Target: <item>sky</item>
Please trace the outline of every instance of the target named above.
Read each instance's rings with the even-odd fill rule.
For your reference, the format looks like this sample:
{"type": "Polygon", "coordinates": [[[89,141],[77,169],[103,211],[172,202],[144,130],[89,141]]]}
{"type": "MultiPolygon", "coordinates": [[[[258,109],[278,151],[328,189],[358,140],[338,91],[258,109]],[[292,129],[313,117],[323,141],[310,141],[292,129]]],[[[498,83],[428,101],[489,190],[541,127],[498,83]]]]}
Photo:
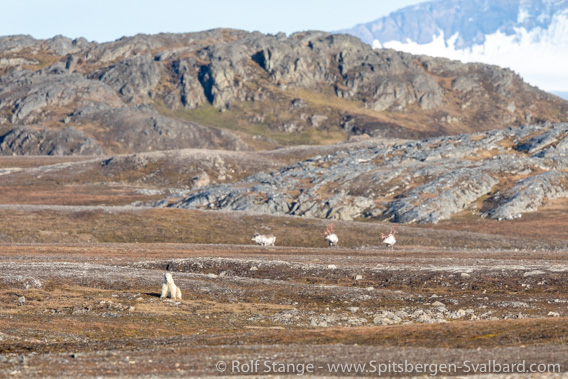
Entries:
{"type": "Polygon", "coordinates": [[[425,1],[421,0],[280,0],[276,1],[263,0],[102,0],[9,0],[2,4],[3,19],[0,23],[0,36],[27,34],[39,39],[46,39],[58,35],[74,38],[83,37],[90,41],[105,42],[140,33],[155,34],[162,32],[180,33],[206,30],[221,27],[233,28],[275,34],[279,32],[290,34],[298,31],[311,30],[331,31],[348,28],[377,19],[403,7],[425,1]]]}

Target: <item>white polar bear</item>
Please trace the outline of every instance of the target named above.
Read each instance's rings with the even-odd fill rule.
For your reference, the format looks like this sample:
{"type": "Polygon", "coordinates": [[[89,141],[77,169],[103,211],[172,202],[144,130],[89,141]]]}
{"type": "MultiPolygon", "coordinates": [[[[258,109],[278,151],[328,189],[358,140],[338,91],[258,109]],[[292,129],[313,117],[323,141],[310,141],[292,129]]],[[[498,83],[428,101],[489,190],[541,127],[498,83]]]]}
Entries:
{"type": "Polygon", "coordinates": [[[173,299],[177,299],[181,300],[182,296],[180,288],[175,285],[172,275],[169,272],[164,274],[164,276],[160,298],[164,298],[169,297],[173,299]]]}

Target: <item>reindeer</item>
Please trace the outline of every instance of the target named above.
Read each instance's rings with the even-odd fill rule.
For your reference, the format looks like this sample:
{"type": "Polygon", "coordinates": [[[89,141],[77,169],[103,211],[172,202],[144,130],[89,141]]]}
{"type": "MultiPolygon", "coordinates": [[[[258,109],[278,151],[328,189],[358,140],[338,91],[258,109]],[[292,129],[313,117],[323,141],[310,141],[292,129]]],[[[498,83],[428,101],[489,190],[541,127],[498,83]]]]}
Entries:
{"type": "Polygon", "coordinates": [[[267,235],[260,235],[259,233],[255,233],[252,238],[251,240],[256,242],[258,245],[263,246],[274,246],[274,245],[276,238],[273,234],[267,235]]]}
{"type": "Polygon", "coordinates": [[[338,237],[335,233],[334,229],[333,228],[333,223],[330,223],[328,227],[324,233],[325,235],[325,240],[327,240],[329,244],[329,247],[337,247],[338,241],[338,237]]]}
{"type": "Polygon", "coordinates": [[[388,235],[381,233],[381,237],[382,241],[386,246],[386,247],[390,247],[394,250],[394,245],[396,242],[396,240],[394,236],[397,232],[397,228],[394,226],[395,227],[391,227],[391,229],[388,235]]]}

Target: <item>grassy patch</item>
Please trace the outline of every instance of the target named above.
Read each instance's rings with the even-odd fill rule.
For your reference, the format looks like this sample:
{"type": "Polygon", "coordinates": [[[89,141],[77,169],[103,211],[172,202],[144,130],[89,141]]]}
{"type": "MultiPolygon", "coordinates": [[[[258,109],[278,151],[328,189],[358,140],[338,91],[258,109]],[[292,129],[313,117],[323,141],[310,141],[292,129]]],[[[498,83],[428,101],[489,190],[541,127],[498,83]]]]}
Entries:
{"type": "Polygon", "coordinates": [[[209,104],[205,104],[194,110],[180,108],[175,110],[170,109],[162,103],[156,102],[156,109],[163,115],[174,118],[193,122],[204,125],[246,134],[250,136],[261,136],[264,140],[275,141],[272,145],[266,143],[262,145],[257,142],[246,139],[250,144],[273,148],[277,146],[328,144],[338,143],[346,140],[346,134],[338,128],[327,130],[308,128],[298,133],[287,133],[276,131],[273,124],[280,124],[284,122],[294,122],[295,116],[282,109],[259,102],[257,103],[238,102],[234,107],[223,112],[209,104]],[[262,113],[268,108],[275,112],[269,112],[262,123],[248,122],[247,115],[262,113]]]}

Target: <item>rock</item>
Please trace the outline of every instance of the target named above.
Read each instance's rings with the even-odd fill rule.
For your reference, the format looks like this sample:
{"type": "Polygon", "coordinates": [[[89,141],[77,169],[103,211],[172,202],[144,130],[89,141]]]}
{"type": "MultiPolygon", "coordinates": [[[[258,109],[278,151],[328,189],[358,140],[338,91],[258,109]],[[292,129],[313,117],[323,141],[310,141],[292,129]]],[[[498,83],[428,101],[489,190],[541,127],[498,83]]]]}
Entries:
{"type": "Polygon", "coordinates": [[[448,315],[449,318],[458,319],[460,319],[466,316],[467,315],[466,311],[462,309],[458,309],[457,311],[453,312],[449,312],[448,315]]]}
{"type": "Polygon", "coordinates": [[[404,197],[391,203],[385,214],[396,222],[405,223],[436,223],[441,220],[449,218],[453,214],[463,210],[480,197],[490,192],[498,182],[495,178],[479,169],[462,168],[452,171],[406,193],[404,197]],[[436,194],[432,197],[426,194],[436,194]]]}
{"type": "Polygon", "coordinates": [[[292,107],[299,109],[305,108],[306,107],[306,103],[300,98],[294,98],[291,103],[292,107]]]}
{"type": "Polygon", "coordinates": [[[6,36],[0,37],[0,51],[7,52],[15,53],[23,50],[24,49],[37,49],[41,43],[41,42],[35,39],[29,35],[15,35],[13,36],[6,36]]]}
{"type": "Polygon", "coordinates": [[[349,326],[359,326],[364,325],[368,323],[368,320],[364,318],[350,317],[347,322],[349,326]]]}
{"type": "Polygon", "coordinates": [[[237,97],[238,89],[235,85],[236,80],[235,79],[236,74],[231,64],[224,59],[219,61],[214,60],[208,65],[202,67],[199,73],[199,80],[203,88],[205,96],[212,105],[218,108],[228,108],[237,97]]]}
{"type": "Polygon", "coordinates": [[[0,58],[0,68],[7,68],[9,67],[20,68],[25,65],[29,66],[34,65],[38,65],[40,62],[36,60],[31,60],[23,58],[0,58]]]}
{"type": "Polygon", "coordinates": [[[240,150],[250,150],[250,147],[232,134],[223,130],[205,127],[196,123],[175,120],[161,115],[151,107],[145,106],[136,106],[117,109],[104,109],[92,108],[76,110],[69,118],[71,123],[102,123],[107,136],[115,141],[115,146],[121,146],[123,150],[132,151],[170,150],[185,148],[198,148],[240,150]]]}
{"type": "Polygon", "coordinates": [[[457,91],[466,93],[476,91],[482,91],[482,87],[480,85],[479,81],[470,76],[460,76],[452,81],[452,88],[457,91]]]}
{"type": "Polygon", "coordinates": [[[361,275],[356,275],[355,280],[362,280],[363,278],[363,276],[361,275]]]}
{"type": "Polygon", "coordinates": [[[394,324],[394,321],[388,318],[378,316],[373,319],[374,324],[379,325],[390,325],[394,324]]]}
{"type": "Polygon", "coordinates": [[[405,318],[409,317],[409,315],[406,311],[402,310],[398,311],[393,314],[400,320],[404,319],[405,318]]]}
{"type": "Polygon", "coordinates": [[[180,91],[180,96],[179,100],[175,94],[171,93],[170,107],[175,108],[178,101],[180,101],[185,108],[194,109],[207,102],[201,83],[197,80],[201,67],[195,59],[191,58],[183,58],[172,62],[172,70],[176,73],[179,78],[179,82],[178,86],[180,91]]]}
{"type": "Polygon", "coordinates": [[[523,272],[523,277],[538,276],[542,275],[546,275],[546,272],[539,270],[535,270],[531,271],[528,271],[524,273],[523,272]]]}
{"type": "MultiPolygon", "coordinates": [[[[218,29],[203,32],[180,34],[137,35],[102,44],[58,36],[43,41],[27,36],[0,37],[0,133],[5,134],[17,127],[28,126],[38,129],[44,125],[57,134],[61,123],[76,129],[95,142],[87,147],[114,154],[187,148],[204,148],[242,150],[251,149],[234,132],[183,121],[173,114],[180,108],[191,109],[203,108],[210,125],[218,123],[216,111],[232,111],[231,118],[239,124],[252,120],[271,129],[296,134],[314,129],[333,130],[341,125],[349,134],[375,137],[426,138],[461,130],[486,130],[488,124],[500,128],[526,123],[527,112],[518,111],[531,108],[530,118],[537,120],[566,121],[566,104],[524,83],[519,76],[509,70],[477,63],[466,65],[456,61],[408,54],[388,49],[375,49],[352,36],[313,31],[284,35],[267,35],[236,30],[218,29]],[[400,119],[387,123],[371,114],[353,114],[333,105],[321,107],[308,100],[311,94],[322,90],[372,109],[403,113],[400,119]],[[305,94],[282,106],[280,93],[285,87],[305,94]],[[420,119],[429,119],[419,131],[402,120],[415,111],[420,119]],[[450,114],[444,110],[445,104],[455,104],[467,112],[450,114]],[[257,115],[246,103],[262,101],[262,114],[257,115]],[[291,117],[274,117],[283,113],[289,112],[291,117]],[[456,78],[448,85],[448,78],[456,78]]],[[[482,171],[475,174],[475,187],[465,190],[466,201],[460,201],[459,191],[449,190],[431,203],[425,197],[417,200],[428,210],[409,209],[409,202],[400,205],[407,207],[408,214],[382,213],[390,204],[372,204],[360,206],[351,194],[330,204],[331,199],[307,199],[313,206],[298,205],[298,215],[344,219],[348,220],[370,214],[382,218],[406,218],[420,222],[436,222],[474,204],[469,198],[485,190],[490,183],[482,171]],[[437,207],[445,201],[450,204],[449,211],[438,212],[437,207]]],[[[526,159],[542,153],[560,166],[567,163],[558,154],[568,142],[558,143],[562,135],[555,127],[514,141],[514,150],[526,159]]],[[[421,151],[421,162],[436,162],[475,153],[472,140],[421,151]]],[[[270,207],[259,206],[261,211],[284,212],[286,195],[273,193],[275,201],[270,207]]],[[[407,182],[398,195],[403,195],[414,186],[407,182]]],[[[393,155],[390,159],[416,159],[409,155],[393,155]]],[[[61,154],[74,154],[62,143],[61,154]]],[[[376,170],[368,176],[379,182],[376,170]]],[[[262,135],[262,141],[278,144],[262,135]]],[[[409,172],[421,168],[408,166],[409,172]]]]}
{"type": "Polygon", "coordinates": [[[46,47],[48,51],[52,52],[57,55],[63,56],[72,54],[77,53],[82,50],[93,46],[95,44],[89,43],[85,38],[80,38],[72,40],[69,38],[59,35],[45,41],[46,47]]]}
{"type": "Polygon", "coordinates": [[[15,78],[4,83],[6,94],[0,94],[0,108],[8,109],[12,114],[10,122],[15,125],[24,123],[28,124],[43,120],[45,111],[54,112],[57,108],[70,107],[78,108],[103,103],[113,106],[122,106],[121,102],[112,88],[100,82],[86,79],[76,74],[65,74],[52,76],[41,72],[27,73],[22,77],[15,78]]]}
{"type": "Polygon", "coordinates": [[[547,316],[552,317],[560,317],[560,314],[557,312],[550,311],[547,315],[547,316]]]}
{"type": "Polygon", "coordinates": [[[313,127],[317,128],[321,126],[321,124],[328,120],[328,117],[324,115],[319,115],[315,114],[310,117],[310,122],[313,127]]]}
{"type": "MultiPolygon", "coordinates": [[[[29,36],[0,37],[0,83],[0,130],[3,134],[17,126],[43,124],[51,128],[60,123],[69,124],[94,139],[104,152],[124,153],[192,147],[241,149],[246,143],[226,143],[230,136],[239,141],[235,133],[210,127],[199,128],[172,115],[180,108],[193,110],[201,107],[209,125],[217,124],[219,115],[214,110],[231,111],[231,119],[240,124],[255,119],[273,132],[280,131],[296,134],[315,129],[332,130],[342,125],[349,134],[375,137],[418,138],[432,137],[461,130],[486,130],[488,124],[500,128],[526,123],[527,117],[537,120],[566,121],[566,104],[523,82],[521,78],[510,70],[481,64],[465,64],[445,59],[413,55],[388,49],[376,49],[349,35],[312,31],[283,35],[267,35],[227,29],[218,29],[203,32],[179,34],[137,35],[102,44],[58,36],[45,40],[36,40],[29,36]],[[308,98],[313,94],[322,90],[371,109],[398,112],[405,116],[387,123],[371,114],[353,114],[329,101],[330,107],[315,106],[308,98]],[[150,128],[138,124],[148,111],[139,105],[159,111],[161,118],[150,128]],[[407,115],[416,112],[418,118],[432,119],[418,130],[405,121],[407,115]],[[281,91],[287,88],[305,94],[282,106],[281,91]],[[126,109],[135,120],[124,125],[109,120],[126,109]],[[94,124],[70,115],[93,110],[94,124]],[[263,109],[258,119],[246,103],[260,102],[263,109]],[[171,124],[186,124],[188,135],[172,132],[171,124]],[[446,111],[445,104],[453,104],[468,112],[446,111]],[[290,112],[290,117],[275,116],[290,112]],[[55,62],[46,67],[43,62],[55,62]]],[[[551,150],[564,146],[556,141],[561,135],[538,133],[514,144],[519,154],[557,154],[551,150]]],[[[322,218],[332,209],[338,218],[358,217],[359,208],[344,210],[318,202],[311,212],[322,218]]],[[[434,161],[442,156],[425,152],[423,162],[434,161]]],[[[464,154],[466,150],[456,143],[455,154],[464,154]]],[[[445,158],[453,154],[447,149],[445,158]]]]}
{"type": "Polygon", "coordinates": [[[100,155],[103,153],[100,145],[93,139],[87,136],[82,132],[72,127],[68,127],[58,131],[48,129],[44,127],[37,129],[27,126],[21,126],[13,129],[4,135],[0,137],[0,155],[52,155],[56,156],[67,155],[100,155]]]}
{"type": "Polygon", "coordinates": [[[503,304],[503,306],[505,306],[513,308],[530,308],[530,306],[528,303],[517,301],[513,301],[503,304]]]}
{"type": "Polygon", "coordinates": [[[519,181],[515,186],[503,194],[499,202],[499,205],[487,213],[487,217],[502,220],[510,220],[516,218],[523,213],[532,212],[537,211],[547,200],[551,200],[568,197],[568,173],[557,171],[547,171],[519,181]]]}
{"type": "Polygon", "coordinates": [[[126,102],[137,102],[135,103],[148,102],[153,97],[155,88],[158,84],[161,78],[161,66],[148,54],[126,59],[117,64],[93,73],[88,77],[92,79],[97,79],[107,84],[113,88],[123,97],[126,102]]]}
{"type": "Polygon", "coordinates": [[[425,323],[427,324],[436,323],[436,320],[431,317],[430,315],[426,314],[422,314],[416,318],[415,321],[419,323],[425,323]]]}
{"type": "MultiPolygon", "coordinates": [[[[541,131],[538,124],[509,130],[495,130],[472,135],[449,136],[421,141],[409,141],[391,145],[358,142],[354,149],[336,151],[324,157],[302,161],[271,173],[260,172],[236,183],[205,187],[189,194],[187,198],[175,202],[171,206],[196,209],[224,209],[270,214],[286,214],[298,216],[348,220],[363,217],[379,218],[404,223],[435,223],[467,210],[478,215],[481,200],[488,211],[480,217],[517,219],[524,213],[541,207],[547,199],[568,197],[568,174],[559,168],[568,167],[568,156],[551,149],[544,158],[512,151],[508,154],[497,154],[503,141],[524,141],[528,136],[541,131]],[[511,188],[502,180],[508,174],[528,177],[511,188]],[[479,153],[484,157],[470,161],[464,157],[476,157],[479,153]],[[502,186],[507,186],[504,192],[497,190],[502,186]],[[535,173],[537,169],[547,171],[535,173]]],[[[550,126],[550,135],[558,136],[557,140],[568,133],[568,123],[550,126]]]]}
{"type": "MultiPolygon", "coordinates": [[[[559,137],[563,137],[563,133],[561,129],[553,128],[548,130],[543,133],[533,137],[521,143],[516,146],[516,150],[529,154],[533,154],[538,151],[542,150],[556,143],[559,137]]],[[[562,144],[560,143],[561,148],[562,150],[562,144]]]]}
{"type": "Polygon", "coordinates": [[[208,186],[211,182],[209,176],[206,172],[202,172],[202,173],[192,179],[193,187],[196,188],[208,186]]]}

